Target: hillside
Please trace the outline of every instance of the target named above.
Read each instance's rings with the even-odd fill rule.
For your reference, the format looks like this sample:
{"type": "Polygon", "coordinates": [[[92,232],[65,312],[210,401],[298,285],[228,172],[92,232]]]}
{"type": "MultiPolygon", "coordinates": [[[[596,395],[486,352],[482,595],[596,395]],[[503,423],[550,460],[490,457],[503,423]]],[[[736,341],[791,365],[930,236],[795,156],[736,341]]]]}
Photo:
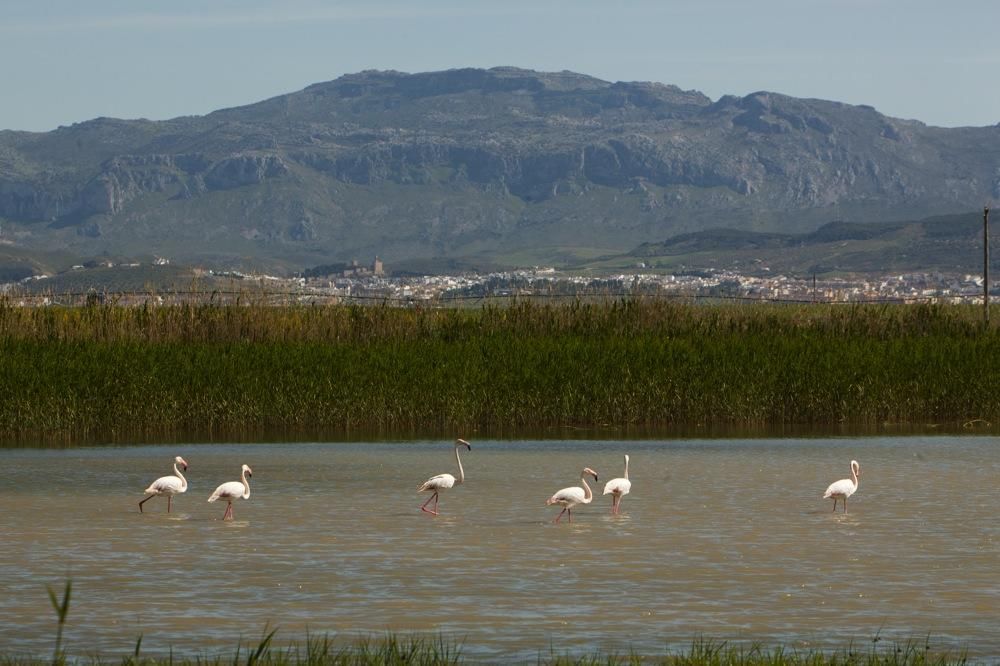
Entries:
{"type": "Polygon", "coordinates": [[[0,131],[0,262],[16,273],[59,257],[159,255],[190,264],[286,271],[379,254],[388,264],[452,261],[465,265],[569,264],[630,251],[638,245],[721,227],[743,233],[804,234],[837,219],[857,222],[896,221],[974,209],[1000,193],[1000,127],[946,129],[883,116],[872,108],[763,92],[713,101],[703,94],[657,83],[608,82],[583,75],[498,68],[425,73],[361,72],[243,107],[160,122],[101,118],[42,133],[0,131]]]}

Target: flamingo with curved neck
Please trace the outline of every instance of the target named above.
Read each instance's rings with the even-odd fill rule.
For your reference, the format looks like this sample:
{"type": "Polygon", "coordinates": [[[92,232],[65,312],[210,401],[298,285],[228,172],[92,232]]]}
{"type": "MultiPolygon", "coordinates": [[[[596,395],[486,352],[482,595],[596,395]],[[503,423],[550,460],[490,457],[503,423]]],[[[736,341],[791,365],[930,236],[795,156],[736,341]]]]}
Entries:
{"type": "Polygon", "coordinates": [[[157,496],[165,495],[168,500],[167,512],[171,512],[171,501],[173,495],[184,493],[188,488],[188,484],[186,479],[178,468],[180,464],[186,472],[188,465],[185,460],[180,456],[176,456],[174,460],[174,475],[161,477],[157,479],[143,492],[149,495],[139,502],[139,507],[141,514],[143,511],[143,504],[150,499],[157,496]]]}
{"type": "Polygon", "coordinates": [[[838,499],[843,499],[844,513],[847,513],[847,499],[856,492],[859,486],[859,478],[861,474],[861,469],[859,463],[855,460],[851,460],[851,466],[852,478],[839,480],[831,484],[826,491],[823,497],[826,499],[832,498],[834,500],[833,511],[835,513],[838,499]]]}
{"type": "Polygon", "coordinates": [[[206,501],[210,502],[214,502],[221,499],[227,501],[227,507],[222,520],[233,520],[233,511],[232,502],[236,499],[248,499],[250,495],[250,487],[247,479],[252,476],[252,470],[248,465],[243,464],[241,470],[241,480],[228,482],[221,484],[206,501]]]}
{"type": "Polygon", "coordinates": [[[596,472],[588,467],[581,470],[581,479],[582,487],[568,487],[560,490],[546,501],[546,505],[559,504],[564,508],[553,522],[558,523],[564,513],[568,513],[568,522],[572,523],[572,508],[580,504],[589,504],[593,498],[593,494],[585,479],[587,475],[592,476],[597,483],[598,477],[596,472]]]}
{"type": "Polygon", "coordinates": [[[457,480],[452,474],[440,474],[430,478],[418,487],[418,492],[434,491],[433,493],[421,507],[421,511],[434,515],[439,515],[437,510],[439,497],[440,492],[451,488],[464,482],[464,471],[459,454],[459,448],[463,446],[471,452],[471,446],[466,440],[459,438],[454,441],[454,453],[459,473],[457,480]],[[428,509],[427,506],[433,499],[434,505],[433,509],[428,509]]]}

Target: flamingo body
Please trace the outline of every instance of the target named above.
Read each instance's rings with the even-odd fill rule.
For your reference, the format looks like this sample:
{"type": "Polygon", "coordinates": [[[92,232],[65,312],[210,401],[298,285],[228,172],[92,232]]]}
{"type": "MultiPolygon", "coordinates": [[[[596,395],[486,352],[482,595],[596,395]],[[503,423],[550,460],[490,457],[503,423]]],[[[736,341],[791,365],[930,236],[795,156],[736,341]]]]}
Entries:
{"type": "Polygon", "coordinates": [[[178,468],[179,464],[186,472],[188,465],[185,460],[180,456],[176,456],[174,460],[174,469],[175,475],[170,475],[161,477],[152,482],[148,488],[143,492],[148,496],[139,502],[140,512],[143,512],[143,504],[150,499],[157,496],[166,496],[168,500],[167,512],[171,512],[171,504],[172,496],[186,492],[188,485],[186,480],[178,468]]]}
{"type": "Polygon", "coordinates": [[[252,476],[252,470],[248,465],[243,464],[241,470],[241,480],[228,482],[219,485],[208,499],[207,502],[214,502],[220,500],[227,501],[227,508],[224,514],[223,520],[233,520],[233,514],[232,502],[237,499],[248,499],[250,496],[250,488],[247,478],[252,476]]]}
{"type": "Polygon", "coordinates": [[[418,492],[431,491],[431,490],[438,491],[452,488],[456,483],[456,479],[453,475],[445,473],[432,477],[426,481],[419,487],[418,492]]]}
{"type": "Polygon", "coordinates": [[[589,504],[592,500],[593,494],[585,479],[587,475],[593,476],[595,483],[598,479],[597,473],[593,470],[589,468],[584,468],[581,473],[581,479],[582,487],[570,487],[564,488],[558,491],[546,501],[546,505],[550,505],[557,504],[563,507],[563,511],[557,516],[554,522],[558,523],[564,513],[568,513],[568,522],[572,522],[572,508],[582,504],[589,504]]]}
{"type": "Polygon", "coordinates": [[[859,486],[859,477],[861,473],[860,465],[856,460],[852,460],[851,464],[852,478],[847,478],[836,481],[829,486],[824,494],[823,498],[828,499],[832,498],[834,502],[833,510],[835,513],[838,500],[843,500],[844,508],[844,512],[847,513],[847,499],[856,492],[859,486]]]}
{"type": "Polygon", "coordinates": [[[628,477],[629,456],[627,454],[623,457],[625,462],[624,477],[613,479],[607,482],[604,488],[604,495],[612,494],[612,514],[618,514],[620,511],[620,506],[623,496],[629,494],[631,487],[631,483],[628,477]]]}
{"type": "Polygon", "coordinates": [[[444,490],[450,489],[457,485],[464,483],[464,473],[459,454],[459,448],[463,446],[471,452],[471,446],[466,440],[459,438],[454,441],[454,453],[459,472],[459,478],[447,473],[437,475],[430,478],[418,487],[418,492],[432,492],[431,496],[421,507],[421,511],[435,515],[439,515],[437,509],[439,498],[439,493],[444,490]],[[433,499],[434,506],[431,510],[426,507],[433,499]]]}

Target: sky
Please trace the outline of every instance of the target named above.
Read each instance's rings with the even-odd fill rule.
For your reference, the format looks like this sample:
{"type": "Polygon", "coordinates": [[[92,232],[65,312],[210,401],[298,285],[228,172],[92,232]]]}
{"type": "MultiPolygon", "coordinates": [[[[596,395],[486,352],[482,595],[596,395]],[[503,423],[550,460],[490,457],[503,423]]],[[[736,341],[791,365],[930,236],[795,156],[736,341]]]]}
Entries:
{"type": "Polygon", "coordinates": [[[169,0],[0,0],[0,129],[45,131],[100,116],[163,119],[247,104],[366,69],[391,69],[408,72],[508,65],[545,71],[570,70],[611,81],[655,81],[701,91],[713,99],[765,90],[796,96],[872,105],[884,114],[947,127],[993,125],[1000,121],[1000,0],[415,0],[392,2],[377,0],[169,0]]]}

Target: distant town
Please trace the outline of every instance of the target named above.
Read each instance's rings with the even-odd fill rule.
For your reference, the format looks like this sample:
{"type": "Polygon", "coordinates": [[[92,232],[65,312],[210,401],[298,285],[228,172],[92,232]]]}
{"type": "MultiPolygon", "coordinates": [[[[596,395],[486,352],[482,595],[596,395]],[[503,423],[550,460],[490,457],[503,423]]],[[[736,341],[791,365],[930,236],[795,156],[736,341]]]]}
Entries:
{"type": "MultiPolygon", "coordinates": [[[[382,301],[398,304],[483,300],[494,298],[624,297],[637,296],[676,298],[757,300],[762,301],[861,303],[866,302],[919,302],[962,303],[983,302],[983,276],[917,272],[877,277],[823,277],[778,275],[750,276],[727,270],[706,269],[664,274],[642,272],[589,276],[543,267],[503,272],[393,277],[378,257],[370,264],[349,263],[318,267],[293,278],[240,272],[194,269],[195,276],[211,278],[215,286],[204,292],[160,289],[155,292],[157,300],[195,300],[210,292],[221,294],[220,284],[229,284],[233,292],[252,289],[280,301],[335,302],[382,301]]],[[[0,284],[0,293],[10,294],[26,306],[62,302],[57,289],[41,290],[48,276],[32,276],[19,282],[0,284]]],[[[147,301],[143,293],[130,293],[117,300],[125,304],[147,301]]],[[[170,259],[159,257],[151,265],[159,267],[170,265],[170,259]]],[[[92,267],[74,266],[72,272],[85,273],[92,267]]],[[[140,267],[137,262],[119,265],[127,269],[140,267]]],[[[100,268],[114,268],[113,264],[101,263],[100,268]]],[[[87,292],[104,291],[91,285],[87,292]]]]}
{"type": "Polygon", "coordinates": [[[633,273],[602,276],[590,276],[560,272],[553,268],[540,268],[492,273],[411,277],[349,277],[300,279],[292,284],[305,292],[348,300],[357,299],[380,299],[405,302],[467,300],[513,297],[621,297],[636,296],[807,302],[982,302],[983,281],[981,276],[932,273],[912,273],[860,278],[814,278],[810,276],[749,276],[725,270],[697,270],[676,274],[633,273]]]}
{"type": "MultiPolygon", "coordinates": [[[[804,302],[920,302],[963,303],[982,302],[983,280],[982,276],[915,272],[875,277],[825,277],[773,275],[745,275],[730,270],[696,269],[669,274],[641,272],[594,276],[544,267],[500,272],[394,277],[377,256],[369,265],[355,261],[314,268],[298,276],[285,277],[228,270],[193,269],[194,278],[211,278],[212,288],[160,289],[148,292],[129,292],[118,295],[117,302],[128,304],[147,302],[152,294],[158,302],[200,300],[207,294],[224,295],[252,290],[277,302],[345,302],[380,301],[396,304],[444,303],[518,297],[535,298],[625,297],[636,296],[675,298],[804,302]]],[[[26,306],[65,302],[58,289],[41,289],[49,276],[32,276],[15,283],[0,284],[0,294],[8,294],[26,306]]],[[[116,268],[106,261],[96,266],[74,266],[71,272],[83,274],[94,268],[116,268]]],[[[171,265],[168,258],[157,257],[150,265],[161,267],[171,265]]],[[[87,287],[87,293],[111,293],[94,285],[87,287]]],[[[139,262],[117,265],[125,269],[139,268],[139,262]]]]}

